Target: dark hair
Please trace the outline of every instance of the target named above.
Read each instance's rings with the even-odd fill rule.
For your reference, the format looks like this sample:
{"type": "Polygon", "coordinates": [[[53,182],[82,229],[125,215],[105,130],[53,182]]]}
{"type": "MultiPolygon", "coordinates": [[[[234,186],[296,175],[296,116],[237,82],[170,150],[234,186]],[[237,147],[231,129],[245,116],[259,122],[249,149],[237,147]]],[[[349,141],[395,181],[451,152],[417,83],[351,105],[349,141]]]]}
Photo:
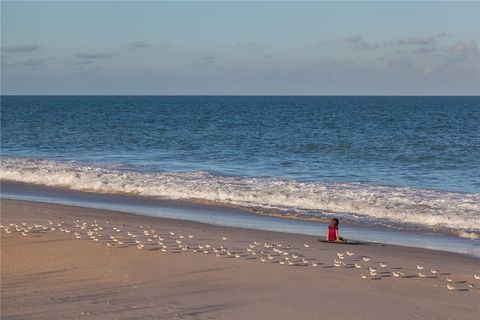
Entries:
{"type": "Polygon", "coordinates": [[[330,226],[335,227],[337,227],[339,224],[339,220],[336,218],[332,218],[330,224],[330,226]]]}

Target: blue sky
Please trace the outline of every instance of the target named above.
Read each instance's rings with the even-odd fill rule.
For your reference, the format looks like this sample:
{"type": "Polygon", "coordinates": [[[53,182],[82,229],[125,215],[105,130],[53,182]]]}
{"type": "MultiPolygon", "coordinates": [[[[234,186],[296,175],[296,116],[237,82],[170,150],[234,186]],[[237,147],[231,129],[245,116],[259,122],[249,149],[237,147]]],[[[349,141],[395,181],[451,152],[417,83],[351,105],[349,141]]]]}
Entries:
{"type": "Polygon", "coordinates": [[[355,95],[359,94],[428,95],[479,94],[480,82],[479,52],[480,30],[480,2],[200,2],[1,2],[1,67],[2,94],[262,94],[355,95]]]}

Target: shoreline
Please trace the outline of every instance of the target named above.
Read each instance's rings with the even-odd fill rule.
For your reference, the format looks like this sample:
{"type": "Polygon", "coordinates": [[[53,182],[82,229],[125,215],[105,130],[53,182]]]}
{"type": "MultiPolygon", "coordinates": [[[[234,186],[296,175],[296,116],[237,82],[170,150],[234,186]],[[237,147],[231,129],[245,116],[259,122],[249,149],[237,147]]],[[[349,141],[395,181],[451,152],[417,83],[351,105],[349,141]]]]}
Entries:
{"type": "Polygon", "coordinates": [[[459,254],[423,249],[373,243],[364,243],[356,246],[324,244],[313,236],[218,226],[172,219],[142,216],[119,212],[42,203],[1,199],[1,224],[49,225],[48,221],[65,222],[54,231],[31,230],[26,237],[15,231],[9,234],[2,230],[2,318],[62,319],[66,317],[76,319],[126,319],[130,318],[161,319],[204,319],[208,318],[231,319],[315,319],[322,318],[353,319],[399,319],[403,318],[472,319],[479,310],[480,282],[473,279],[473,273],[478,273],[478,259],[459,254]],[[263,243],[283,244],[283,250],[289,252],[294,262],[293,266],[278,264],[279,257],[269,248],[262,248],[263,243]],[[95,221],[104,228],[98,242],[88,238],[85,230],[75,227],[75,218],[89,226],[95,221]],[[148,226],[164,239],[167,252],[162,252],[158,244],[149,242],[142,232],[148,226]],[[335,267],[333,263],[337,252],[346,250],[355,254],[344,258],[345,266],[335,267]],[[134,233],[145,247],[139,250],[126,232],[134,233]],[[213,248],[220,250],[221,246],[239,258],[228,256],[224,250],[218,257],[212,252],[213,248]],[[109,233],[125,240],[124,246],[110,240],[109,233]],[[418,276],[417,263],[424,266],[425,279],[418,276]],[[209,244],[208,254],[192,249],[209,244]],[[190,248],[185,251],[178,249],[177,240],[181,241],[190,248]],[[325,317],[325,309],[336,309],[335,315],[325,317]],[[367,267],[377,268],[378,275],[370,276],[367,267]],[[254,256],[246,250],[251,244],[258,253],[254,256]],[[392,272],[401,272],[405,275],[398,279],[391,276],[392,272]],[[452,279],[453,291],[447,289],[447,277],[452,279]],[[75,239],[74,232],[81,233],[81,239],[75,239]],[[359,274],[368,274],[368,279],[362,280],[359,274]],[[355,263],[362,265],[361,271],[354,268],[355,263]],[[435,274],[430,274],[430,268],[440,270],[435,274]],[[120,233],[111,228],[123,226],[120,233]],[[362,257],[370,257],[370,262],[364,262],[362,257]],[[383,270],[378,263],[388,264],[383,270]],[[69,233],[59,231],[63,226],[69,233]],[[179,234],[183,234],[185,239],[179,240],[179,234]],[[188,239],[187,234],[193,234],[194,238],[188,239]],[[267,253],[274,259],[266,259],[267,253]]]}
{"type": "MultiPolygon", "coordinates": [[[[43,202],[125,212],[137,215],[169,218],[218,225],[260,230],[323,236],[326,226],[325,222],[309,219],[294,219],[282,216],[276,216],[260,214],[248,209],[229,206],[225,206],[175,200],[160,199],[138,196],[115,195],[80,191],[21,183],[16,183],[1,181],[2,193],[2,199],[12,199],[43,202]]],[[[455,252],[480,258],[480,241],[427,230],[403,230],[375,225],[365,225],[346,222],[342,222],[341,231],[346,238],[359,241],[381,243],[411,247],[422,247],[428,249],[455,252]]]]}

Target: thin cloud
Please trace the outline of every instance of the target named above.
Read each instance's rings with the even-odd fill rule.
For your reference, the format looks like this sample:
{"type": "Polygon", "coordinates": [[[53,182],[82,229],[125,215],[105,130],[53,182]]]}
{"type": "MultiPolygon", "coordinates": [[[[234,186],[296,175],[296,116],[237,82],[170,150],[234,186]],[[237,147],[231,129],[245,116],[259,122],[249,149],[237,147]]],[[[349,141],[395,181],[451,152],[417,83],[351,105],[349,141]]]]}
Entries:
{"type": "Polygon", "coordinates": [[[436,44],[436,40],[434,36],[430,36],[428,37],[413,37],[406,39],[400,39],[392,41],[384,42],[384,46],[392,46],[413,45],[434,45],[436,44]]]}
{"type": "Polygon", "coordinates": [[[15,45],[17,46],[2,47],[1,50],[5,52],[11,53],[16,52],[32,52],[37,51],[40,47],[37,45],[15,45]]]}
{"type": "Polygon", "coordinates": [[[128,45],[128,48],[131,49],[136,49],[147,48],[152,47],[152,45],[148,43],[141,41],[136,41],[138,42],[133,42],[128,45]]]}
{"type": "Polygon", "coordinates": [[[2,59],[2,67],[9,67],[20,66],[32,68],[32,69],[36,69],[44,65],[48,59],[44,58],[40,59],[30,59],[18,62],[10,63],[7,62],[2,59]]]}
{"type": "Polygon", "coordinates": [[[115,55],[112,53],[106,53],[100,52],[102,53],[80,53],[75,55],[75,57],[82,59],[109,59],[113,57],[115,55]]]}
{"type": "Polygon", "coordinates": [[[353,44],[358,43],[362,41],[362,37],[359,35],[353,35],[348,37],[347,37],[340,40],[341,42],[350,43],[348,44],[353,44]]]}
{"type": "Polygon", "coordinates": [[[261,43],[257,42],[241,42],[237,43],[237,46],[242,47],[258,49],[260,49],[264,48],[265,45],[261,43]]]}

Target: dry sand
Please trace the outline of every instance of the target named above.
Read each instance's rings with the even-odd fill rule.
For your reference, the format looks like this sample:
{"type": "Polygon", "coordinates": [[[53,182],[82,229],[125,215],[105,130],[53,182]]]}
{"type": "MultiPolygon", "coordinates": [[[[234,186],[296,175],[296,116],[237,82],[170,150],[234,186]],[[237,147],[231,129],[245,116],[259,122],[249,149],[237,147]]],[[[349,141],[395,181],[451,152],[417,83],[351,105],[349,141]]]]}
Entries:
{"type": "Polygon", "coordinates": [[[472,274],[480,272],[480,260],[452,253],[378,244],[367,244],[352,246],[321,243],[311,236],[220,227],[197,223],[132,215],[109,211],[22,201],[1,200],[1,222],[11,233],[1,230],[1,319],[457,319],[477,319],[480,312],[480,281],[475,281],[472,274]],[[279,264],[277,254],[262,245],[266,242],[284,244],[280,249],[298,255],[293,266],[279,264]],[[49,220],[55,221],[56,230],[45,231],[34,228],[24,236],[8,224],[26,225],[41,224],[50,228],[49,220]],[[93,241],[85,235],[95,221],[103,227],[99,241],[93,241]],[[167,247],[167,252],[159,251],[158,239],[144,235],[143,230],[155,229],[167,247]],[[336,252],[353,251],[353,256],[344,255],[345,266],[333,267],[333,260],[338,258],[336,252]],[[378,268],[378,275],[362,281],[360,274],[370,274],[366,267],[378,268]],[[229,257],[224,251],[220,258],[211,252],[214,247],[220,249],[221,244],[233,254],[229,257]],[[145,247],[139,250],[127,232],[135,233],[145,247]],[[180,234],[184,235],[181,245],[188,245],[188,251],[181,251],[175,242],[180,234]],[[260,250],[273,255],[275,259],[262,263],[260,250]],[[254,248],[255,256],[245,250],[254,240],[261,244],[254,248]],[[74,226],[74,219],[89,223],[85,230],[74,226]],[[425,278],[417,277],[416,264],[424,266],[425,278]],[[123,238],[123,245],[108,240],[110,234],[123,238]],[[405,277],[395,278],[390,275],[393,270],[403,272],[405,277]],[[447,290],[447,277],[451,278],[455,290],[447,290]],[[209,253],[191,251],[199,245],[203,246],[209,253]],[[362,265],[363,271],[353,268],[354,263],[362,265]],[[81,239],[76,239],[73,232],[81,232],[81,239]],[[435,275],[430,273],[430,267],[440,271],[435,275]],[[308,259],[309,266],[303,266],[302,258],[308,259]],[[379,261],[388,264],[385,268],[379,268],[379,261]],[[363,256],[372,257],[369,262],[362,261],[363,256]],[[65,222],[60,228],[56,224],[61,219],[65,222]],[[124,223],[124,227],[118,233],[111,228],[121,228],[124,223]],[[318,262],[317,268],[311,265],[312,261],[318,262]],[[234,258],[236,252],[242,257],[234,258]],[[187,234],[195,235],[190,240],[187,234]],[[306,249],[304,243],[311,244],[306,249]]]}

